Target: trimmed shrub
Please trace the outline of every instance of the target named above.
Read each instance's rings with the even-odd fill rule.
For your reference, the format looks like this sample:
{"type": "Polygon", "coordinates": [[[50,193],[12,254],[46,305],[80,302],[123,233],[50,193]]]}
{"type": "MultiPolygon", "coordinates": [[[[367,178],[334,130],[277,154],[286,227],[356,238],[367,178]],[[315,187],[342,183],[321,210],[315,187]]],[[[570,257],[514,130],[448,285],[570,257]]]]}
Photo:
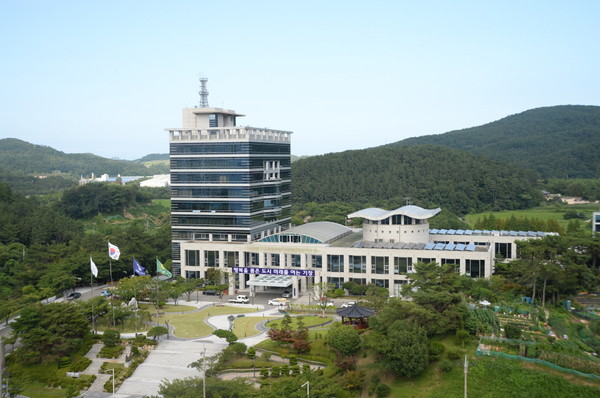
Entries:
{"type": "Polygon", "coordinates": [[[450,361],[455,361],[461,358],[461,354],[459,351],[455,350],[451,350],[447,352],[447,356],[450,361]]]}
{"type": "Polygon", "coordinates": [[[382,398],[386,397],[390,394],[391,390],[389,386],[383,383],[379,383],[381,384],[378,384],[375,390],[376,397],[378,398],[382,398]]]}
{"type": "Polygon", "coordinates": [[[86,357],[82,358],[76,362],[71,364],[69,368],[69,371],[74,372],[80,372],[85,370],[89,365],[92,361],[92,360],[86,357]]]}
{"type": "Polygon", "coordinates": [[[103,342],[106,347],[114,347],[121,342],[120,333],[115,329],[108,329],[104,331],[102,339],[103,342]]]}
{"type": "Polygon", "coordinates": [[[429,362],[431,362],[439,360],[442,356],[445,351],[445,347],[441,342],[437,341],[430,341],[429,344],[429,362]]]}
{"type": "Polygon", "coordinates": [[[439,366],[440,368],[443,372],[447,372],[451,371],[454,366],[453,362],[452,362],[449,360],[444,360],[440,362],[439,366]]]}

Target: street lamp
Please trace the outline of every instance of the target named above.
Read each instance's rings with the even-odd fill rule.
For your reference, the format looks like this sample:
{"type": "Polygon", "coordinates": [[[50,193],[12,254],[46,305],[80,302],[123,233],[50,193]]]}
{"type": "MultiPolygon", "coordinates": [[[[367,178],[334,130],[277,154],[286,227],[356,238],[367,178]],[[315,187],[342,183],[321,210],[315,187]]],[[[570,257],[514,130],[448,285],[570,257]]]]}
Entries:
{"type": "Polygon", "coordinates": [[[112,395],[114,398],[115,394],[115,369],[113,368],[111,369],[112,373],[112,395]]]}
{"type": "Polygon", "coordinates": [[[307,390],[307,398],[311,397],[310,396],[310,385],[308,380],[307,382],[300,386],[302,387],[306,386],[307,390]]]}

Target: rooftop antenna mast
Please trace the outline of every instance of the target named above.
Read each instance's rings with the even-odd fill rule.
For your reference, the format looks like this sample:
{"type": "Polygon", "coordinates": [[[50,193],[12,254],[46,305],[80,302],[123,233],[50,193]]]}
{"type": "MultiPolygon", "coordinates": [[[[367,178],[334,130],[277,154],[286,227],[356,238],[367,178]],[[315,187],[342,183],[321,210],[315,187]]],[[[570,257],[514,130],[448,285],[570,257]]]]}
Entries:
{"type": "Polygon", "coordinates": [[[201,88],[199,92],[200,98],[200,102],[199,104],[200,108],[207,108],[209,107],[208,100],[208,96],[209,92],[207,90],[207,80],[209,80],[205,77],[200,77],[199,79],[201,88]]]}

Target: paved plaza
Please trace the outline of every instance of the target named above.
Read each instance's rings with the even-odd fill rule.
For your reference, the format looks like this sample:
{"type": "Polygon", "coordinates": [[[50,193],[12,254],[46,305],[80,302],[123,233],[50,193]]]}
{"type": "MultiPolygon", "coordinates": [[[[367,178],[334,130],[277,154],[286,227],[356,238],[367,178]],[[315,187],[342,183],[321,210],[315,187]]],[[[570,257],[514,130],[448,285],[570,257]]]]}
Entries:
{"type": "MultiPolygon", "coordinates": [[[[163,338],[155,349],[151,351],[148,357],[135,371],[132,376],[125,380],[115,394],[116,398],[137,398],[146,395],[157,395],[161,381],[166,380],[182,379],[188,377],[201,377],[202,373],[196,369],[187,367],[189,364],[199,359],[204,355],[209,356],[214,355],[226,348],[227,344],[220,338],[212,335],[200,338],[184,339],[171,336],[169,340],[163,338]]],[[[109,379],[110,375],[99,375],[99,379],[83,396],[87,398],[102,398],[112,396],[108,393],[101,392],[101,386],[109,379]]],[[[212,326],[218,329],[229,329],[228,315],[219,315],[208,318],[207,322],[212,326]]],[[[266,333],[264,332],[258,335],[238,340],[249,346],[255,345],[267,338],[266,333]]],[[[251,314],[252,316],[281,317],[280,313],[275,308],[268,308],[263,311],[251,314]]],[[[194,306],[201,308],[214,303],[200,302],[191,302],[183,301],[179,304],[194,306]]],[[[251,305],[235,305],[243,308],[251,305]]],[[[123,333],[122,337],[132,337],[123,333]]]]}

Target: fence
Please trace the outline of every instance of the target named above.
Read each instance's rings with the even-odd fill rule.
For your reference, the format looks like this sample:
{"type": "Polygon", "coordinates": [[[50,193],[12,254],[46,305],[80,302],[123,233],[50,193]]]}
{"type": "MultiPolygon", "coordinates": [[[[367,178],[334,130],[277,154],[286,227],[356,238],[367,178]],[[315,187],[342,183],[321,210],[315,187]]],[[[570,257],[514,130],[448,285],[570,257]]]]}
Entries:
{"type": "Polygon", "coordinates": [[[502,353],[501,352],[493,351],[482,350],[478,347],[476,351],[476,356],[486,356],[484,355],[502,357],[509,359],[514,359],[539,364],[561,371],[584,377],[600,380],[600,376],[593,374],[585,373],[572,369],[566,368],[559,366],[547,361],[535,358],[529,358],[521,356],[502,353]]]}

